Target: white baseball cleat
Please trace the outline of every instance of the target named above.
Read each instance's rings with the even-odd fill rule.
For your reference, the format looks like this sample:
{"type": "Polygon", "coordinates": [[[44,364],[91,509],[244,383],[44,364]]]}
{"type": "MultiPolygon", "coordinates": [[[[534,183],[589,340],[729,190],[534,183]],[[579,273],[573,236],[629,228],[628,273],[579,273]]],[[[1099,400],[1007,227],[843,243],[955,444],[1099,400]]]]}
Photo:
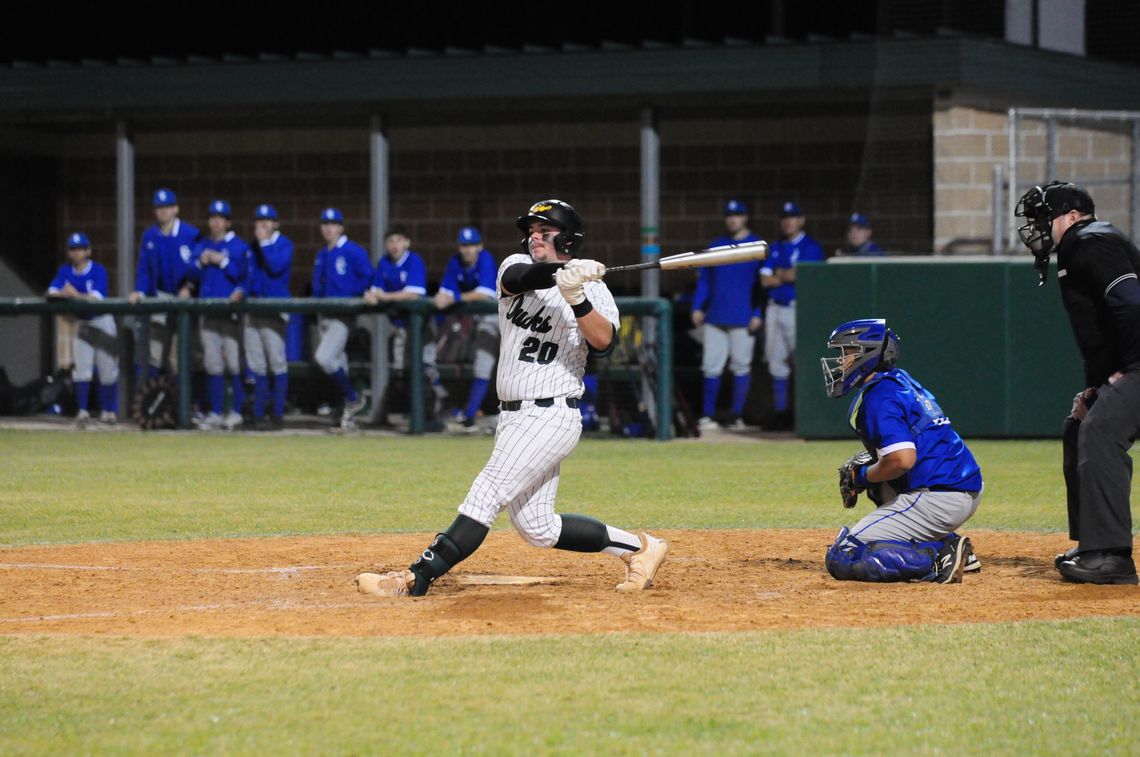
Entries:
{"type": "Polygon", "coordinates": [[[409,570],[395,571],[382,574],[372,573],[361,573],[354,579],[358,590],[362,593],[380,597],[397,597],[409,595],[411,588],[415,581],[415,575],[409,570]]]}
{"type": "Polygon", "coordinates": [[[215,430],[221,427],[223,422],[223,418],[219,413],[211,412],[202,418],[197,424],[199,429],[204,431],[215,430]]]}
{"type": "Polygon", "coordinates": [[[77,428],[81,430],[86,428],[91,419],[88,411],[80,409],[75,418],[75,424],[77,428]]]}
{"type": "Polygon", "coordinates": [[[719,424],[709,416],[702,416],[698,421],[697,428],[701,433],[710,432],[717,432],[722,430],[719,424]]]}
{"type": "Polygon", "coordinates": [[[235,411],[230,411],[222,418],[222,427],[226,430],[231,431],[240,428],[243,424],[243,416],[239,413],[235,411]]]}
{"type": "Polygon", "coordinates": [[[668,544],[665,540],[657,538],[643,532],[640,536],[643,545],[641,550],[621,558],[627,565],[626,579],[615,588],[620,591],[637,591],[650,588],[657,571],[667,555],[668,549],[668,544]]]}

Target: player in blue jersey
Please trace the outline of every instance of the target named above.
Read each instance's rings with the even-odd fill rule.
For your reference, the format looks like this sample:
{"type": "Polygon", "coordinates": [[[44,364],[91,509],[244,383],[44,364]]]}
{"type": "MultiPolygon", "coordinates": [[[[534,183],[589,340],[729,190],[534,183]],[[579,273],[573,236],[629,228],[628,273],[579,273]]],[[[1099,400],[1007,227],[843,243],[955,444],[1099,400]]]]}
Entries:
{"type": "MultiPolygon", "coordinates": [[[[283,416],[287,392],[288,375],[285,345],[285,338],[288,313],[252,313],[247,316],[244,334],[244,345],[247,363],[254,376],[254,399],[252,409],[255,429],[280,430],[283,426],[283,416]],[[272,375],[272,403],[269,415],[269,423],[265,422],[266,407],[270,400],[270,379],[272,375]]],[[[247,276],[247,295],[252,298],[290,298],[290,281],[293,251],[293,242],[279,231],[278,213],[272,205],[260,204],[255,211],[255,231],[256,243],[252,248],[251,264],[247,276]]]]}
{"type": "Polygon", "coordinates": [[[844,245],[836,251],[836,256],[871,257],[882,257],[887,253],[871,238],[873,233],[869,218],[861,213],[854,213],[850,216],[844,245]]]}
{"type": "MultiPolygon", "coordinates": [[[[379,261],[370,287],[365,296],[365,301],[371,304],[408,301],[426,297],[427,291],[426,265],[422,257],[411,249],[411,237],[403,226],[394,226],[385,233],[385,254],[379,261]]],[[[389,315],[392,326],[390,368],[395,379],[406,378],[406,368],[411,358],[407,355],[409,343],[407,331],[407,319],[400,315],[389,315]]],[[[434,340],[425,337],[424,355],[420,356],[424,364],[424,373],[436,395],[436,412],[438,413],[442,399],[446,396],[435,361],[434,340]]]]}
{"type": "MultiPolygon", "coordinates": [[[[89,404],[90,386],[96,370],[99,378],[100,422],[106,424],[116,424],[118,405],[118,378],[119,374],[116,324],[111,314],[81,316],[74,336],[73,349],[74,366],[72,374],[78,408],[75,424],[82,429],[90,422],[89,404]]],[[[91,243],[83,232],[74,232],[68,238],[67,244],[69,264],[62,265],[46,291],[49,297],[91,300],[103,300],[108,294],[108,273],[102,265],[91,260],[91,243]]]]}
{"type": "MultiPolygon", "coordinates": [[[[176,194],[170,188],[160,188],[153,194],[153,204],[156,223],[144,231],[138,254],[135,288],[128,296],[128,301],[133,304],[144,298],[170,299],[179,295],[186,280],[191,277],[194,254],[200,235],[198,228],[179,219],[179,208],[176,194]]],[[[174,329],[169,326],[166,313],[155,313],[150,316],[148,334],[149,376],[157,376],[169,363],[173,364],[176,352],[172,347],[174,329]]]]}
{"type": "MultiPolygon", "coordinates": [[[[720,427],[713,418],[726,361],[733,377],[732,396],[732,427],[743,428],[742,414],[750,383],[751,369],[756,332],[762,325],[761,311],[752,301],[760,264],[757,260],[729,265],[699,269],[698,281],[693,301],[692,324],[702,330],[703,353],[702,358],[703,390],[702,414],[698,421],[698,429],[702,432],[716,431],[720,427]]],[[[748,229],[748,210],[744,203],[734,199],[725,205],[725,234],[712,241],[710,247],[751,242],[761,240],[748,229]]]]}
{"type": "MultiPolygon", "coordinates": [[[[495,302],[497,267],[492,254],[484,248],[479,228],[468,226],[460,229],[457,240],[458,252],[449,259],[439,288],[434,298],[435,307],[443,310],[458,302],[495,302]]],[[[466,406],[453,418],[455,430],[466,432],[476,430],[475,419],[489,388],[491,376],[496,364],[500,336],[496,314],[480,314],[475,316],[473,379],[466,406]]]]}
{"type": "MultiPolygon", "coordinates": [[[[367,290],[374,273],[368,252],[361,246],[349,240],[344,232],[344,216],[339,209],[330,207],[321,212],[320,231],[326,245],[317,252],[313,270],[312,291],[314,297],[342,298],[361,297],[367,290]]],[[[365,402],[363,395],[355,389],[348,376],[348,363],[345,349],[351,326],[351,319],[341,316],[321,316],[318,325],[320,338],[314,357],[318,365],[335,383],[343,395],[344,404],[340,426],[346,430],[354,427],[353,417],[363,409],[365,402]]]]}
{"type": "Polygon", "coordinates": [[[899,355],[899,339],[882,319],[863,319],[843,323],[832,332],[826,345],[840,355],[821,359],[828,396],[841,397],[855,390],[848,414],[849,424],[866,449],[840,468],[840,486],[844,507],[854,507],[858,492],[867,492],[877,508],[853,525],[842,529],[826,555],[826,568],[835,579],[877,582],[911,581],[960,582],[963,571],[980,570],[969,539],[953,533],[974,514],[981,500],[983,482],[979,465],[929,391],[896,365],[899,355]]]}
{"type": "Polygon", "coordinates": [[[771,245],[769,258],[761,267],[761,281],[767,292],[768,302],[765,314],[765,356],[772,381],[773,392],[774,428],[791,428],[792,422],[790,410],[789,391],[792,362],[795,351],[795,329],[796,272],[798,264],[825,261],[825,255],[819,243],[804,232],[805,216],[800,206],[792,200],[782,204],[779,221],[782,239],[771,245]]]}
{"type": "MultiPolygon", "coordinates": [[[[202,430],[222,428],[233,430],[242,425],[241,408],[245,397],[241,367],[242,322],[237,313],[222,314],[205,314],[200,317],[200,337],[207,380],[208,413],[198,424],[202,430]],[[230,410],[223,415],[225,392],[225,376],[228,372],[231,381],[232,401],[230,410]]],[[[230,204],[224,200],[213,200],[209,206],[207,237],[197,246],[192,278],[197,283],[198,297],[205,299],[224,299],[235,303],[244,297],[247,283],[247,263],[250,247],[231,230],[232,225],[230,204]]]]}

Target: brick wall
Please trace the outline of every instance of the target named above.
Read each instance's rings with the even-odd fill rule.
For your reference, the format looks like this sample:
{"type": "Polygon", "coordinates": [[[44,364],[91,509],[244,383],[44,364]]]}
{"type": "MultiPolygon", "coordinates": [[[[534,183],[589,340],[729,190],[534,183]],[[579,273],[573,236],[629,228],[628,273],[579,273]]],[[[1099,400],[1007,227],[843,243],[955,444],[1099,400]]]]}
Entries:
{"type": "MultiPolygon", "coordinates": [[[[960,106],[939,107],[934,113],[934,249],[941,253],[990,253],[993,233],[993,165],[1001,164],[1004,177],[1008,181],[1009,140],[1007,112],[960,106]]],[[[1096,201],[1099,218],[1110,221],[1127,232],[1131,222],[1127,178],[1131,166],[1130,135],[1122,125],[1108,122],[1058,123],[1056,134],[1056,177],[1046,177],[1046,124],[1042,120],[1021,118],[1017,134],[1017,190],[1011,195],[1007,189],[999,199],[1003,234],[1008,234],[1008,222],[1017,199],[1028,186],[1057,178],[1085,184],[1096,201]]]]}
{"type": "MultiPolygon", "coordinates": [[[[929,103],[913,101],[847,115],[833,103],[797,107],[792,115],[761,113],[733,118],[661,119],[662,192],[660,240],[664,253],[702,247],[722,231],[721,209],[728,198],[739,197],[753,209],[752,230],[768,238],[777,234],[776,212],[785,199],[795,199],[807,210],[808,230],[829,252],[841,244],[848,214],[856,210],[872,216],[878,242],[897,251],[929,250],[931,242],[931,137],[929,103]]],[[[587,254],[610,264],[637,262],[640,248],[639,126],[632,122],[394,128],[390,129],[391,221],[410,228],[414,248],[426,257],[432,280],[440,276],[461,224],[481,225],[488,245],[500,258],[518,247],[514,219],[534,200],[555,195],[575,204],[587,222],[587,254]]],[[[207,202],[217,196],[232,202],[237,234],[251,238],[254,206],[271,201],[281,213],[282,231],[297,243],[292,291],[303,294],[320,237],[317,219],[322,208],[333,204],[345,212],[349,237],[370,246],[368,129],[331,129],[140,134],[136,137],[136,239],[151,221],[150,196],[157,186],[172,186],[179,195],[182,219],[204,227],[207,202]]],[[[64,138],[59,165],[59,240],[71,229],[85,229],[115,282],[115,161],[111,134],[64,138]]],[[[636,287],[637,274],[629,274],[616,288],[636,287]]]]}

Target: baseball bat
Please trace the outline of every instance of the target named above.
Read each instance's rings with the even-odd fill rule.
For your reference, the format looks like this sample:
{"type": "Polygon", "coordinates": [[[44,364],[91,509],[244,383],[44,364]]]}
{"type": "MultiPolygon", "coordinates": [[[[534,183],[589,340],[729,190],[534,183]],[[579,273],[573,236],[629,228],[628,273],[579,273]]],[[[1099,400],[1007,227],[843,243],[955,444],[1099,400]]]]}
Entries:
{"type": "Polygon", "coordinates": [[[768,251],[768,244],[764,240],[716,247],[695,251],[690,251],[661,258],[656,261],[627,265],[607,267],[606,273],[652,269],[670,270],[719,266],[766,258],[768,251]]]}

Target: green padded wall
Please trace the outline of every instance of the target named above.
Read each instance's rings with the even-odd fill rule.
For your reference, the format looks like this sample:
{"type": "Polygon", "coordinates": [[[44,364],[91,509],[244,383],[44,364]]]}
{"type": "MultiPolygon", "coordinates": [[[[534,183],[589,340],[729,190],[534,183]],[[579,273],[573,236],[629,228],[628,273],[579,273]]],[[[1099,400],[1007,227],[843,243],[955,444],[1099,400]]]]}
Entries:
{"type": "Polygon", "coordinates": [[[1031,258],[1020,259],[966,260],[892,260],[801,265],[798,270],[796,373],[796,430],[804,438],[851,437],[844,421],[850,398],[832,399],[825,396],[819,359],[827,354],[826,339],[834,327],[847,320],[881,316],[900,337],[901,365],[933,393],[963,437],[1057,437],[1073,395],[1083,387],[1081,360],[1061,301],[1054,268],[1046,285],[1038,288],[1031,258]]]}

